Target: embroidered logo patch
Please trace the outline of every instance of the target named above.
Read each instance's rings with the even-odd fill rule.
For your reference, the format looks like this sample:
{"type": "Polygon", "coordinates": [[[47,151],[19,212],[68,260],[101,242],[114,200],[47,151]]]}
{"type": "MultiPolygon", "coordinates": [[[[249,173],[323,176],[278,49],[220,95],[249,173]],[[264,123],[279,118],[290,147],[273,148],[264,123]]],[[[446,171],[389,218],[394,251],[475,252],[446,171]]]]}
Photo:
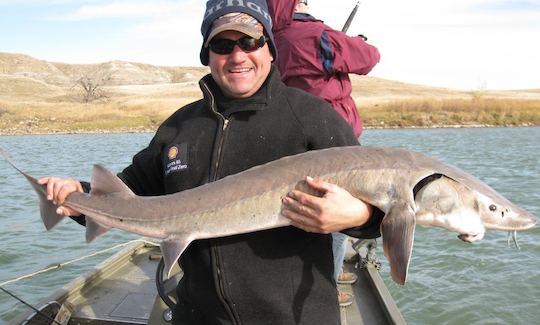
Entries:
{"type": "Polygon", "coordinates": [[[173,145],[170,149],[169,147],[168,155],[168,159],[171,160],[175,159],[177,157],[178,153],[178,149],[177,147],[173,145]]]}
{"type": "Polygon", "coordinates": [[[183,143],[181,144],[173,144],[169,146],[166,150],[166,157],[164,154],[164,171],[166,176],[173,172],[183,171],[188,169],[188,158],[187,143],[183,143]]]}

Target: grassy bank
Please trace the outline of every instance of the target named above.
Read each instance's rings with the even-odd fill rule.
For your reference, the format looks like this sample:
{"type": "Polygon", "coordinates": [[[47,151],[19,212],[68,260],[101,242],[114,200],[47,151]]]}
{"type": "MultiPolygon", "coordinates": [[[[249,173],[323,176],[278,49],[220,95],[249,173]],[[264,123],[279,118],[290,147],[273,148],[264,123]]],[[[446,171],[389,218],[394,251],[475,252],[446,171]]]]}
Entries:
{"type": "Polygon", "coordinates": [[[18,97],[4,99],[0,98],[0,134],[86,133],[103,132],[132,132],[153,131],[169,116],[180,107],[201,97],[199,91],[176,87],[169,89],[175,85],[167,85],[157,89],[152,89],[152,93],[147,93],[148,89],[128,89],[112,88],[108,90],[108,97],[91,103],[81,103],[77,97],[68,93],[40,98],[32,97],[18,97]]]}
{"type": "Polygon", "coordinates": [[[462,126],[527,126],[540,125],[540,100],[527,100],[492,98],[474,98],[468,99],[413,99],[371,104],[360,108],[366,127],[440,127],[461,125],[462,126]]]}
{"type": "Polygon", "coordinates": [[[148,108],[132,107],[123,106],[116,103],[89,104],[72,105],[58,104],[46,104],[38,106],[26,106],[5,108],[0,110],[0,134],[31,134],[54,133],[80,133],[103,132],[129,132],[152,131],[173,111],[148,108]]]}
{"type": "MultiPolygon", "coordinates": [[[[187,82],[141,85],[121,85],[104,87],[105,98],[84,104],[75,88],[54,85],[29,78],[2,76],[0,80],[0,134],[77,133],[104,132],[131,132],[154,131],[161,122],[179,108],[202,97],[197,81],[200,76],[195,76],[187,82]]],[[[475,92],[428,87],[408,84],[376,78],[356,77],[352,79],[354,91],[352,95],[357,102],[366,127],[442,127],[459,125],[464,126],[505,126],[540,125],[540,90],[495,91],[475,92]]]]}
{"type": "MultiPolygon", "coordinates": [[[[198,81],[210,71],[205,67],[162,67],[130,62],[114,61],[91,65],[72,65],[42,61],[23,54],[0,53],[0,134],[75,133],[102,132],[129,132],[154,131],[161,122],[177,109],[202,97],[198,81]],[[93,102],[83,103],[88,94],[80,80],[92,81],[99,84],[100,76],[107,77],[99,86],[97,93],[92,93],[93,102]]],[[[507,126],[540,125],[540,89],[508,90],[461,90],[413,84],[367,76],[350,75],[353,89],[352,96],[356,100],[366,127],[440,127],[461,125],[468,126],[507,126]]]]}
{"type": "MultiPolygon", "coordinates": [[[[133,99],[116,100],[89,104],[58,102],[52,102],[7,104],[0,102],[0,134],[73,133],[108,132],[131,132],[154,131],[161,122],[179,107],[190,101],[184,97],[184,100],[162,98],[148,101],[133,99]]],[[[433,127],[466,126],[540,126],[540,100],[495,99],[491,98],[468,99],[405,99],[386,102],[359,103],[364,121],[365,127],[433,127]]]]}

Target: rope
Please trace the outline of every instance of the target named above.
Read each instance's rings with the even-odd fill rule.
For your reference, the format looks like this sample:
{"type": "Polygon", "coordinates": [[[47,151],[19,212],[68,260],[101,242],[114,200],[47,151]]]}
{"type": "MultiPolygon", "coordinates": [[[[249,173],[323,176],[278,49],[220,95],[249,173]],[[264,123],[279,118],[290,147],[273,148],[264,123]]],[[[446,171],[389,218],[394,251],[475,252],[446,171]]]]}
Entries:
{"type": "Polygon", "coordinates": [[[142,239],[137,239],[125,243],[119,244],[109,248],[89,254],[66,262],[53,265],[41,270],[0,283],[0,288],[8,284],[14,283],[24,279],[28,278],[47,272],[51,270],[58,269],[70,264],[98,255],[102,254],[109,251],[128,245],[135,242],[142,242],[146,244],[152,245],[159,246],[159,244],[149,241],[142,239]]]}

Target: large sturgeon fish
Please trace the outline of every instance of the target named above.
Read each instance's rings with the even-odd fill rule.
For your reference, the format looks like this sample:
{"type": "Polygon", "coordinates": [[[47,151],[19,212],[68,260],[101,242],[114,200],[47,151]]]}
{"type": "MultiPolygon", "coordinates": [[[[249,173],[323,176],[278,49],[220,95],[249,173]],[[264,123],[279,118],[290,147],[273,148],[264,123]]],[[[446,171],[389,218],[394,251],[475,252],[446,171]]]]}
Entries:
{"type": "MultiPolygon", "coordinates": [[[[71,193],[64,204],[86,215],[86,238],[88,243],[112,227],[141,235],[161,239],[161,247],[168,276],[182,253],[193,240],[233,235],[290,225],[289,220],[281,215],[281,198],[294,189],[308,190],[304,181],[307,175],[339,185],[356,197],[382,210],[385,214],[381,227],[384,253],[389,261],[392,278],[399,284],[405,283],[413,245],[415,225],[444,228],[458,233],[461,240],[471,242],[482,239],[486,229],[491,229],[515,232],[533,227],[537,221],[533,215],[509,201],[483,182],[461,170],[419,153],[402,149],[377,147],[353,146],[312,151],[280,159],[193,189],[169,195],[149,197],[136,196],[117,176],[98,165],[94,166],[91,182],[92,189],[89,194],[71,193]]],[[[46,189],[33,178],[19,169],[2,153],[10,163],[30,182],[40,198],[41,217],[47,229],[54,227],[62,218],[55,213],[56,207],[46,199],[46,189]]]]}

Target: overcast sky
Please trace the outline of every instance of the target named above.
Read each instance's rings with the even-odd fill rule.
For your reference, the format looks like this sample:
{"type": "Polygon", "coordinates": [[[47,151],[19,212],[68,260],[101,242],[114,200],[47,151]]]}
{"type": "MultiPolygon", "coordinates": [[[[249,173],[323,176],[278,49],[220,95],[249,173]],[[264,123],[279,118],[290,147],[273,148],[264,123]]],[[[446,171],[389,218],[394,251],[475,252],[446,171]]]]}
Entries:
{"type": "MultiPolygon", "coordinates": [[[[377,77],[419,84],[472,90],[540,88],[540,0],[520,1],[476,0],[366,0],[361,2],[358,12],[348,32],[351,36],[361,33],[369,38],[368,42],[378,47],[381,53],[381,61],[370,74],[377,77]]],[[[0,52],[24,53],[43,60],[71,63],[95,63],[113,60],[123,60],[160,65],[183,66],[200,66],[198,54],[202,40],[199,30],[205,2],[201,0],[0,0],[0,52]]],[[[336,29],[340,30],[357,0],[309,0],[312,14],[336,29]]]]}

